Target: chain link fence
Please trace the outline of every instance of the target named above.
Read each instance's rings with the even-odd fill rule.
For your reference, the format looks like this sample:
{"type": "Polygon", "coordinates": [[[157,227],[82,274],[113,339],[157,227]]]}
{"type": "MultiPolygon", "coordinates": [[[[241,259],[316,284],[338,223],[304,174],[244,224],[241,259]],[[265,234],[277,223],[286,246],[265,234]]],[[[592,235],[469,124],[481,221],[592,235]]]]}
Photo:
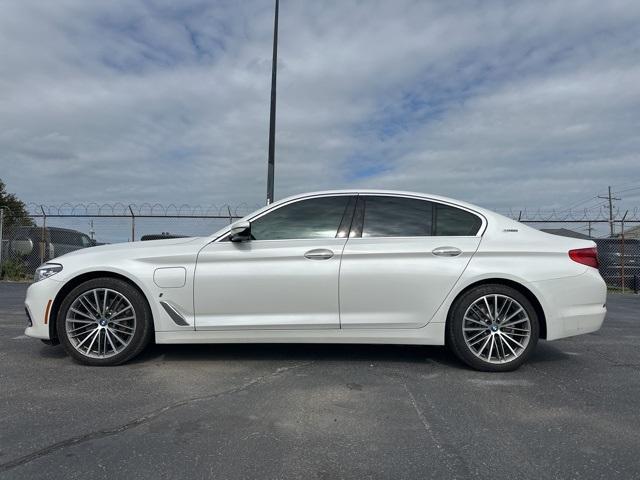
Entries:
{"type": "MultiPolygon", "coordinates": [[[[98,245],[134,241],[193,236],[207,236],[231,222],[260,207],[245,205],[201,208],[184,205],[180,207],[145,204],[140,206],[119,204],[99,206],[95,204],[74,206],[66,205],[55,207],[30,204],[27,215],[17,215],[6,208],[0,206],[0,278],[19,280],[31,278],[36,268],[42,263],[69,252],[98,245]]],[[[601,217],[559,220],[553,217],[537,215],[524,216],[520,213],[509,215],[524,223],[549,233],[595,241],[598,247],[601,274],[610,287],[637,291],[640,287],[640,221],[635,215],[629,220],[609,220],[601,217]]]]}
{"type": "Polygon", "coordinates": [[[630,221],[615,220],[612,222],[607,220],[571,221],[558,221],[552,222],[520,219],[521,222],[551,234],[594,241],[598,249],[599,270],[601,275],[609,287],[637,293],[640,288],[640,221],[636,220],[630,221]]]}
{"type": "Polygon", "coordinates": [[[184,206],[179,208],[145,204],[141,206],[106,205],[93,207],[52,207],[38,206],[39,213],[31,205],[28,213],[19,215],[4,207],[0,207],[0,279],[23,280],[31,278],[39,265],[56,257],[81,249],[100,245],[125,242],[196,236],[207,236],[259,207],[243,205],[236,207],[227,206],[202,208],[184,206]]]}

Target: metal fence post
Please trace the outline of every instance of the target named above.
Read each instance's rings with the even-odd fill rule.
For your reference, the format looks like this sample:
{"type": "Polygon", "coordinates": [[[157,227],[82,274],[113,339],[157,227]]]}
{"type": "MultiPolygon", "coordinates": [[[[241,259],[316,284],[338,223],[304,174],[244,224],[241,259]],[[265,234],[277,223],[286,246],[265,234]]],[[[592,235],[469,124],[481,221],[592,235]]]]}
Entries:
{"type": "Polygon", "coordinates": [[[624,215],[621,221],[621,280],[622,292],[625,293],[625,220],[628,213],[628,209],[624,215]]]}
{"type": "Polygon", "coordinates": [[[4,214],[4,207],[0,207],[0,279],[2,276],[2,263],[3,243],[3,236],[4,214]]]}
{"type": "Polygon", "coordinates": [[[133,211],[130,204],[129,206],[128,206],[128,207],[131,214],[131,242],[134,242],[135,240],[135,216],[133,211]]]}
{"type": "Polygon", "coordinates": [[[43,221],[41,237],[40,254],[40,262],[42,265],[45,261],[45,256],[46,242],[45,244],[46,236],[46,214],[44,209],[42,205],[40,205],[43,217],[43,221]]]}

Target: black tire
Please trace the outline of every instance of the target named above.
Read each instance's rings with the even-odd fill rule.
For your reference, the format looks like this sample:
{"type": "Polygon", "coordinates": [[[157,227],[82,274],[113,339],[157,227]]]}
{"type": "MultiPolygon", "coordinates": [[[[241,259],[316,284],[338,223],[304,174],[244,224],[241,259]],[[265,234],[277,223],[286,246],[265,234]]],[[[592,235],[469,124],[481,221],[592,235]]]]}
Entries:
{"type": "Polygon", "coordinates": [[[459,359],[472,368],[480,371],[503,372],[516,370],[529,358],[536,346],[539,336],[539,318],[533,306],[526,296],[514,288],[500,284],[487,284],[473,288],[459,297],[452,305],[446,326],[446,344],[459,359]],[[467,344],[463,334],[464,315],[468,308],[477,300],[486,295],[493,294],[503,295],[512,299],[519,303],[525,311],[530,320],[530,338],[526,346],[517,357],[503,363],[492,363],[477,356],[467,344]]]}
{"type": "Polygon", "coordinates": [[[58,311],[56,328],[60,342],[71,357],[78,362],[86,365],[97,366],[112,366],[121,364],[135,357],[147,346],[153,335],[153,325],[152,316],[146,299],[139,290],[127,282],[116,278],[103,277],[89,280],[75,287],[64,299],[58,311]],[[131,339],[124,349],[112,356],[104,358],[97,358],[84,355],[74,347],[67,335],[67,314],[74,301],[84,293],[97,288],[101,289],[106,288],[113,290],[126,298],[135,312],[135,330],[131,339]]]}

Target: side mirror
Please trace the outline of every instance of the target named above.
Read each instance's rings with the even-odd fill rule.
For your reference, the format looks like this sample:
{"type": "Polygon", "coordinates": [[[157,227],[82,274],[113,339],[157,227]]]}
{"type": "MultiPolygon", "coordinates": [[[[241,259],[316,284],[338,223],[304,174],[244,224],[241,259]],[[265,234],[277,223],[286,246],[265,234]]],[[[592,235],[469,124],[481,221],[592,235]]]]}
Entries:
{"type": "Polygon", "coordinates": [[[231,226],[229,240],[232,242],[242,242],[251,240],[251,226],[250,222],[246,221],[242,221],[235,223],[231,226]]]}

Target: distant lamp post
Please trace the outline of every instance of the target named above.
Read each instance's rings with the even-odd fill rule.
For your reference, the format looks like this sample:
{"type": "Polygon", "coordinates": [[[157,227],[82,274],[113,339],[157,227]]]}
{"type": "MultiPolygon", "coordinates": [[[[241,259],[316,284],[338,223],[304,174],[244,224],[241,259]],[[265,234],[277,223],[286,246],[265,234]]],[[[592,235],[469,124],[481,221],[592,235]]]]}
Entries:
{"type": "Polygon", "coordinates": [[[275,137],[276,115],[276,88],[277,66],[278,21],[279,5],[279,0],[275,0],[274,34],[273,39],[272,73],[271,86],[270,111],[269,139],[268,146],[268,167],[267,190],[267,205],[271,204],[274,199],[274,184],[275,162],[275,137]]]}

